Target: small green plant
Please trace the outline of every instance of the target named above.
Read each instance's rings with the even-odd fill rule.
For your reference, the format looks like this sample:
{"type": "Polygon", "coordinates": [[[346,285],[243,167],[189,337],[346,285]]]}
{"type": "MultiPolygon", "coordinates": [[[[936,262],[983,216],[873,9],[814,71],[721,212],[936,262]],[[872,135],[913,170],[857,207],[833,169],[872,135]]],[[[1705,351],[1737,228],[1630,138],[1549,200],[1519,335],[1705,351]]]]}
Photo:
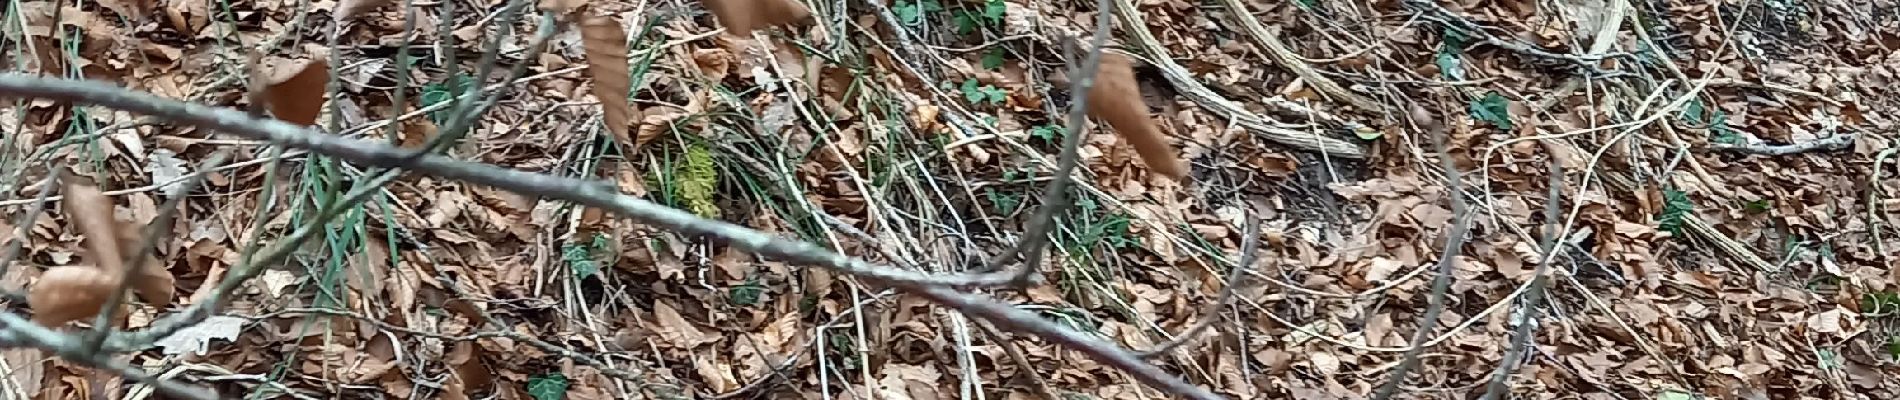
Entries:
{"type": "Polygon", "coordinates": [[[735,305],[744,306],[751,306],[759,304],[763,296],[765,289],[756,276],[750,276],[744,284],[732,287],[729,291],[729,302],[735,305]]]}
{"type": "Polygon", "coordinates": [[[1505,98],[1495,91],[1489,91],[1485,96],[1471,101],[1469,107],[1470,116],[1477,120],[1487,122],[1503,130],[1512,130],[1514,125],[1510,117],[1509,100],[1505,98]]]}
{"type": "Polygon", "coordinates": [[[1005,57],[1008,51],[1001,47],[991,47],[985,54],[981,60],[982,67],[985,69],[994,70],[1000,69],[1006,61],[1005,57]]]}
{"type": "Polygon", "coordinates": [[[986,196],[999,214],[1013,214],[1021,204],[1022,200],[1018,195],[1000,192],[992,188],[984,188],[986,196]]]}
{"type": "Polygon", "coordinates": [[[1733,145],[1742,144],[1743,139],[1732,127],[1727,124],[1727,114],[1719,109],[1709,109],[1700,98],[1685,104],[1681,120],[1696,125],[1707,126],[1714,142],[1733,145]]]}
{"type": "Polygon", "coordinates": [[[1860,305],[1860,312],[1869,316],[1884,316],[1900,314],[1900,293],[1888,291],[1889,292],[1875,292],[1863,293],[1860,305]]]}
{"type": "MultiPolygon", "coordinates": [[[[468,76],[457,74],[447,79],[443,82],[436,82],[425,84],[421,89],[420,106],[424,108],[454,99],[460,93],[465,93],[473,87],[473,82],[468,76]]],[[[450,116],[451,106],[427,113],[429,118],[438,125],[445,124],[450,116]]]]}
{"type": "Polygon", "coordinates": [[[1470,39],[1460,31],[1446,27],[1442,32],[1443,40],[1436,53],[1434,61],[1435,65],[1439,67],[1441,77],[1452,80],[1462,80],[1464,75],[1462,65],[1463,49],[1470,39]]]}
{"type": "Polygon", "coordinates": [[[900,22],[906,25],[915,26],[922,23],[926,14],[932,12],[938,12],[944,9],[942,5],[935,0],[915,0],[913,1],[900,1],[896,3],[892,10],[896,15],[900,22]]]}
{"type": "Polygon", "coordinates": [[[980,28],[1001,26],[1007,10],[1007,4],[1002,0],[986,0],[982,9],[978,11],[959,10],[955,14],[953,19],[957,26],[958,33],[967,35],[973,33],[980,28]]]}
{"type": "Polygon", "coordinates": [[[557,371],[545,374],[533,376],[526,382],[526,389],[529,395],[537,400],[558,400],[563,399],[570,385],[568,378],[557,371]]]}
{"type": "Polygon", "coordinates": [[[704,144],[696,142],[688,142],[684,161],[676,165],[675,175],[679,181],[674,193],[688,211],[705,218],[718,218],[721,212],[714,200],[718,178],[718,170],[710,150],[704,144]]]}
{"type": "Polygon", "coordinates": [[[960,89],[966,100],[972,103],[976,103],[987,102],[993,104],[1000,104],[1004,102],[1007,96],[1007,92],[991,85],[983,84],[974,79],[968,79],[961,85],[960,89]]]}
{"type": "Polygon", "coordinates": [[[1042,125],[1031,128],[1030,132],[1030,136],[1052,142],[1056,141],[1063,135],[1064,131],[1059,127],[1050,123],[1049,125],[1042,125]]]}
{"type": "Polygon", "coordinates": [[[1674,235],[1678,236],[1682,235],[1681,229],[1689,213],[1693,211],[1694,205],[1685,192],[1671,189],[1664,189],[1665,203],[1661,214],[1658,219],[1660,229],[1670,232],[1674,235]]]}
{"type": "Polygon", "coordinates": [[[584,243],[570,242],[563,245],[562,258],[577,279],[585,279],[598,274],[601,268],[600,264],[601,254],[607,251],[611,246],[610,240],[606,234],[594,233],[591,241],[584,243]]]}

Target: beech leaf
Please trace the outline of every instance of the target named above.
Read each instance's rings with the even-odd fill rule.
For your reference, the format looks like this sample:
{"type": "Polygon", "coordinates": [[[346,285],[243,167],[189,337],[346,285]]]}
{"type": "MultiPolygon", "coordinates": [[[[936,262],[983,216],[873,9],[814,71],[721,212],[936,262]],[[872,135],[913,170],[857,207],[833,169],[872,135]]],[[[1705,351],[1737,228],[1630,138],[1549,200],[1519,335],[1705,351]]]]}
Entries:
{"type": "Polygon", "coordinates": [[[329,77],[328,65],[324,60],[317,58],[305,60],[278,59],[268,64],[264,73],[264,95],[270,111],[277,118],[297,125],[314,125],[323,105],[329,77]]]}
{"type": "Polygon", "coordinates": [[[119,223],[116,219],[112,202],[98,187],[68,170],[63,170],[61,180],[63,198],[61,204],[67,219],[79,232],[89,256],[100,270],[114,275],[125,270],[123,262],[126,258],[119,235],[119,223]]]}
{"type": "Polygon", "coordinates": [[[631,89],[631,77],[628,61],[627,35],[619,22],[611,17],[593,15],[584,18],[580,23],[582,40],[589,73],[594,83],[593,92],[601,103],[604,122],[618,143],[629,146],[630,153],[641,145],[629,136],[630,122],[640,120],[639,113],[630,106],[628,99],[631,89]]]}

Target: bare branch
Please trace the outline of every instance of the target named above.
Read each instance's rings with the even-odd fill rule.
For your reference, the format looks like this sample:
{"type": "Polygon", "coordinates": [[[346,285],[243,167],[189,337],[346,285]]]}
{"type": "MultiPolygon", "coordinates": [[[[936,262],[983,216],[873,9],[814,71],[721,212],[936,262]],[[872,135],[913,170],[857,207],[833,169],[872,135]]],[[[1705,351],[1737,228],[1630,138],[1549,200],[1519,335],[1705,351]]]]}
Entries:
{"type": "Polygon", "coordinates": [[[1071,90],[1073,102],[1066,116],[1064,140],[1053,177],[1044,189],[1041,199],[1041,207],[1025,224],[1025,232],[1017,245],[992,259],[986,267],[991,271],[1002,271],[1006,265],[1020,259],[1024,264],[1013,273],[1007,275],[1014,284],[1030,284],[1041,277],[1037,272],[1050,234],[1054,228],[1055,220],[1069,205],[1068,191],[1073,181],[1072,174],[1079,162],[1079,148],[1082,142],[1083,129],[1087,122],[1087,114],[1090,91],[1102,66],[1103,52],[1111,32],[1114,8],[1117,3],[1113,0],[1097,0],[1097,13],[1088,53],[1079,67],[1071,69],[1072,86],[1071,90]]]}
{"type": "Polygon", "coordinates": [[[1482,400],[1494,400],[1509,393],[1508,377],[1517,367],[1516,362],[1528,348],[1532,340],[1533,327],[1536,323],[1548,282],[1547,274],[1550,266],[1557,257],[1556,250],[1562,238],[1560,219],[1561,190],[1564,179],[1561,163],[1554,155],[1547,160],[1549,177],[1545,210],[1545,223],[1541,247],[1541,257],[1533,275],[1533,281],[1519,307],[1522,316],[1517,322],[1511,345],[1506,351],[1488,384],[1482,400]]]}
{"type": "Polygon", "coordinates": [[[77,81],[8,73],[0,75],[0,95],[38,98],[102,105],[133,112],[164,117],[173,121],[310,151],[353,162],[388,168],[403,168],[435,176],[532,195],[568,201],[609,211],[634,220],[689,235],[710,237],[744,251],[783,260],[830,268],[910,293],[1019,332],[1027,332],[1074,349],[1102,363],[1127,371],[1137,380],[1172,394],[1193,399],[1220,399],[1215,394],[1145,362],[1127,350],[1067,328],[1010,305],[950,289],[941,277],[895,269],[840,255],[808,243],[779,239],[771,234],[720,221],[699,218],[693,214],[622,194],[611,185],[510,169],[492,165],[459,161],[436,155],[420,155],[377,142],[326,135],[281,121],[253,118],[240,111],[179,102],[120,88],[101,82],[77,81]]]}
{"type": "Polygon", "coordinates": [[[1440,254],[1426,311],[1421,315],[1408,349],[1386,383],[1377,390],[1372,399],[1387,400],[1393,395],[1417,363],[1425,341],[1432,336],[1443,308],[1451,278],[1451,269],[1463,245],[1470,222],[1459,171],[1445,144],[1448,135],[1444,124],[1429,113],[1421,106],[1415,105],[1411,114],[1412,121],[1421,125],[1430,137],[1439,156],[1447,181],[1447,195],[1450,199],[1453,223],[1440,254]]]}
{"type": "Polygon", "coordinates": [[[219,397],[212,391],[190,386],[174,381],[157,378],[123,362],[111,359],[111,354],[93,351],[84,348],[73,336],[52,331],[12,313],[0,313],[0,344],[30,346],[50,351],[65,359],[116,373],[130,380],[147,384],[169,397],[200,400],[215,400],[219,397]]]}
{"type": "Polygon", "coordinates": [[[1257,212],[1249,211],[1246,217],[1238,262],[1226,277],[1226,283],[1215,302],[1207,304],[1200,312],[1200,318],[1189,328],[1171,340],[1146,351],[1137,352],[1144,358],[1153,358],[1168,353],[1181,346],[1191,342],[1221,319],[1222,309],[1232,302],[1237,290],[1242,284],[1257,259],[1257,249],[1260,236],[1259,230],[1261,222],[1257,212]]]}

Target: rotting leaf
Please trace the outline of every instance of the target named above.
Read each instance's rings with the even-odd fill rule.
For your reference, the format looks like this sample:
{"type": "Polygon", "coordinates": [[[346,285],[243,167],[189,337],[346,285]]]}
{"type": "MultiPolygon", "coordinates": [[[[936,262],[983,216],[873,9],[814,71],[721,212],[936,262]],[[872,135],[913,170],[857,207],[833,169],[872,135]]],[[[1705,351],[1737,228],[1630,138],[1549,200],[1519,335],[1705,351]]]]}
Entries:
{"type": "Polygon", "coordinates": [[[1151,118],[1151,113],[1141,101],[1142,97],[1133,73],[1132,62],[1128,57],[1113,53],[1103,53],[1093,84],[1088,93],[1088,111],[1092,116],[1105,120],[1133,146],[1151,171],[1179,181],[1188,175],[1187,166],[1178,158],[1170,141],[1151,118]]]}
{"type": "Polygon", "coordinates": [[[754,30],[789,24],[811,16],[810,10],[804,5],[796,0],[700,0],[703,4],[731,34],[748,38],[754,30]]]}
{"type": "Polygon", "coordinates": [[[327,63],[321,57],[303,60],[278,59],[268,64],[267,71],[263,71],[264,95],[270,111],[276,118],[298,125],[315,125],[317,118],[321,111],[328,82],[329,74],[327,63]]]}
{"type": "Polygon", "coordinates": [[[628,146],[627,153],[633,153],[642,144],[629,136],[629,123],[641,119],[638,111],[630,106],[628,99],[631,88],[631,77],[628,64],[627,35],[619,22],[610,17],[594,15],[581,20],[581,33],[589,74],[594,82],[593,92],[601,103],[604,121],[617,143],[628,146]]]}

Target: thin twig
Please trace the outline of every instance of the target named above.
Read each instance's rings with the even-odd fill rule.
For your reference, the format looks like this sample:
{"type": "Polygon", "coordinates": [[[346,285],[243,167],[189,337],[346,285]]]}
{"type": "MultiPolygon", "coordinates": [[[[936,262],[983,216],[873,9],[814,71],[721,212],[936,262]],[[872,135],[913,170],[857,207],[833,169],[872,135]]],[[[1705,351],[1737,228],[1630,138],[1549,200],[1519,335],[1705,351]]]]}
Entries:
{"type": "Polygon", "coordinates": [[[1509,393],[1508,376],[1516,369],[1517,361],[1530,345],[1532,333],[1548,283],[1547,270],[1557,257],[1556,250],[1562,239],[1558,222],[1561,217],[1561,189],[1563,185],[1563,168],[1556,157],[1549,157],[1547,162],[1549,172],[1543,242],[1541,246],[1541,257],[1534,272],[1531,287],[1520,305],[1521,317],[1517,322],[1511,345],[1504,354],[1485,391],[1482,400],[1494,400],[1509,393]]]}
{"type": "Polygon", "coordinates": [[[112,359],[112,354],[83,349],[73,336],[56,332],[27,320],[13,313],[0,313],[0,344],[24,345],[47,350],[67,360],[113,372],[130,380],[150,385],[159,392],[173,398],[204,400],[219,400],[215,392],[205,389],[197,388],[175,381],[157,378],[121,361],[112,359]]]}
{"type": "Polygon", "coordinates": [[[1228,274],[1225,285],[1219,294],[1216,301],[1208,304],[1199,313],[1200,317],[1192,326],[1172,339],[1149,350],[1136,352],[1145,358],[1153,358],[1170,352],[1183,345],[1190,343],[1221,319],[1223,308],[1230,304],[1257,259],[1257,248],[1260,237],[1259,231],[1261,222],[1257,212],[1249,211],[1246,216],[1242,243],[1238,262],[1228,274]]]}
{"type": "Polygon", "coordinates": [[[1067,193],[1073,180],[1072,173],[1079,162],[1079,151],[1087,118],[1088,96],[1102,64],[1103,52],[1111,29],[1116,2],[1112,0],[1098,0],[1095,25],[1088,53],[1080,66],[1071,69],[1072,85],[1071,90],[1073,102],[1067,114],[1063,146],[1052,179],[1043,191],[1040,208],[1025,224],[1025,233],[1017,245],[992,259],[986,268],[991,271],[1002,271],[1007,264],[1020,260],[1024,263],[1012,276],[1012,281],[1019,284],[1031,283],[1041,275],[1037,273],[1050,232],[1054,229],[1055,218],[1068,208],[1070,202],[1067,193]]]}
{"type": "Polygon", "coordinates": [[[1043,400],[1063,400],[1056,393],[1046,379],[1041,376],[1034,363],[1029,360],[1022,350],[1020,344],[1010,340],[1007,336],[988,323],[979,322],[975,324],[984,335],[991,341],[1002,347],[1007,355],[1019,368],[1018,376],[1027,375],[1037,394],[1043,400]]]}
{"type": "MultiPolygon", "coordinates": [[[[31,228],[46,208],[49,198],[58,186],[59,174],[49,174],[40,185],[32,207],[15,222],[14,238],[7,244],[4,254],[0,254],[0,276],[5,276],[8,272],[13,261],[21,254],[24,245],[31,235],[31,228]]],[[[14,304],[22,304],[26,303],[26,297],[16,289],[10,288],[0,288],[4,293],[5,299],[14,304]]]]}
{"type": "MultiPolygon", "coordinates": [[[[727,243],[736,249],[786,261],[826,267],[913,294],[1014,331],[1030,333],[1063,345],[1103,363],[1125,371],[1139,381],[1169,393],[1193,399],[1220,399],[1217,395],[1150,364],[1125,349],[1075,331],[1008,304],[952,290],[942,277],[906,271],[842,255],[811,244],[781,239],[771,234],[722,221],[703,219],[693,214],[623,194],[612,185],[511,169],[485,164],[460,161],[437,155],[424,155],[404,164],[414,152],[389,146],[385,143],[327,135],[281,121],[252,118],[239,111],[180,102],[103,83],[8,73],[0,75],[0,96],[17,96],[100,105],[137,113],[162,116],[175,122],[306,150],[360,164],[407,169],[445,179],[450,179],[599,208],[637,221],[692,236],[705,236],[727,243]]],[[[149,340],[154,338],[136,333],[128,336],[149,340]]]]}
{"type": "Polygon", "coordinates": [[[1451,278],[1451,269],[1463,245],[1469,223],[1459,170],[1445,144],[1448,135],[1445,126],[1421,106],[1415,105],[1412,111],[1412,120],[1416,123],[1423,125],[1437,152],[1447,181],[1447,195],[1450,199],[1453,223],[1436,267],[1437,275],[1434,279],[1426,311],[1420,317],[1416,331],[1411,339],[1411,346],[1406,352],[1386,383],[1377,390],[1372,399],[1377,400],[1388,400],[1401,385],[1405,378],[1418,363],[1418,357],[1424,348],[1422,344],[1436,328],[1439,316],[1443,310],[1451,278]]]}

